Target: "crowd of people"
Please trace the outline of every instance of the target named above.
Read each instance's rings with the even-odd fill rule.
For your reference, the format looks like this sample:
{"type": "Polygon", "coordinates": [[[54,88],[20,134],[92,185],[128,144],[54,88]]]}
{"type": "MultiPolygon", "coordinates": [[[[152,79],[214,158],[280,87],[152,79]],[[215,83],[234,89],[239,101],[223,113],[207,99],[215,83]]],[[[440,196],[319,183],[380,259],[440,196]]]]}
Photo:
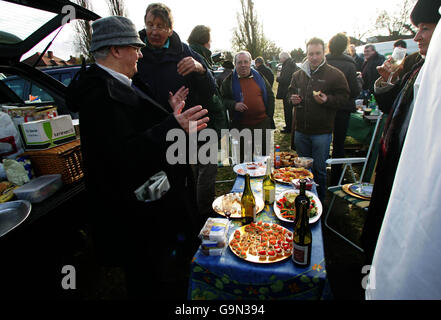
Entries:
{"type": "MultiPolygon", "coordinates": [[[[90,50],[96,61],[90,68],[82,70],[68,88],[68,106],[80,115],[80,129],[87,190],[92,199],[90,210],[96,249],[101,263],[121,267],[125,270],[128,292],[131,297],[167,298],[167,292],[161,292],[162,281],[173,279],[173,274],[165,273],[170,255],[182,256],[180,267],[186,268],[194,252],[197,235],[205,220],[212,214],[211,204],[215,196],[216,164],[169,164],[166,158],[167,148],[172,142],[167,140],[167,131],[180,128],[188,134],[191,122],[196,122],[198,132],[210,127],[220,133],[222,129],[263,129],[263,142],[267,129],[274,129],[275,98],[282,100],[285,126],[281,131],[291,135],[291,144],[300,156],[314,158],[312,171],[318,184],[318,195],[323,202],[326,197],[327,183],[326,163],[332,146],[332,158],[344,157],[344,145],[351,112],[355,112],[355,99],[361,95],[374,94],[387,119],[382,139],[375,184],[363,237],[368,265],[373,257],[378,237],[395,180],[403,183],[399,176],[407,173],[398,165],[404,145],[411,154],[412,143],[406,144],[407,129],[413,121],[413,109],[430,107],[418,102],[414,89],[415,83],[421,83],[421,90],[430,83],[429,79],[418,82],[434,31],[439,19],[440,0],[418,0],[410,18],[418,31],[414,39],[419,45],[419,52],[408,56],[390,84],[391,60],[379,54],[371,43],[364,47],[364,57],[358,56],[344,33],[335,35],[326,46],[322,39],[312,38],[306,43],[306,58],[299,67],[289,53],[283,51],[279,56],[282,66],[276,77],[262,57],[254,57],[256,67],[252,67],[253,56],[247,51],[239,51],[232,61],[223,61],[224,73],[215,80],[210,48],[212,41],[209,26],[196,25],[188,39],[188,44],[183,42],[175,30],[172,12],[165,4],[153,3],[147,7],[144,19],[145,28],[139,32],[128,18],[115,16],[99,19],[92,24],[93,33],[90,50]],[[159,174],[169,187],[141,202],[135,192],[159,174]],[[276,95],[272,92],[275,80],[278,84],[276,95]],[[113,199],[98,204],[94,199],[113,199]]],[[[373,262],[379,270],[387,251],[384,244],[373,262]]],[[[332,167],[330,184],[336,184],[341,174],[341,167],[332,167]]],[[[418,134],[425,119],[420,119],[409,133],[418,134]]],[[[390,205],[390,221],[400,212],[390,205]]],[[[389,291],[390,298],[406,296],[389,291]]],[[[382,230],[383,242],[391,236],[382,230]]],[[[433,65],[440,64],[434,57],[430,57],[433,65]]],[[[405,46],[405,42],[397,42],[395,46],[405,46]]],[[[424,75],[431,73],[426,67],[424,75]]],[[[392,221],[386,227],[393,228],[392,221]]],[[[391,204],[400,207],[397,201],[391,204]]]]}

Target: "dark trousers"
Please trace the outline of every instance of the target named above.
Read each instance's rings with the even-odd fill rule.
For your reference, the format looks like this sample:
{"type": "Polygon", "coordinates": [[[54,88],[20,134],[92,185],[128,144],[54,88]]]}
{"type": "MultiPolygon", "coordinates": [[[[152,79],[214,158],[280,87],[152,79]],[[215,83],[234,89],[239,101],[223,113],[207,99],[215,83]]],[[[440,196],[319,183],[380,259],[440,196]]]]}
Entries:
{"type": "Polygon", "coordinates": [[[292,129],[292,125],[293,117],[292,118],[293,112],[293,107],[290,102],[288,98],[284,98],[283,101],[284,115],[285,121],[285,125],[287,130],[291,130],[292,129]]]}
{"type": "MultiPolygon", "coordinates": [[[[344,146],[350,119],[350,112],[338,111],[335,118],[333,136],[333,145],[332,158],[341,158],[345,157],[345,153],[344,146]]],[[[342,165],[331,165],[331,174],[330,185],[333,186],[337,185],[339,180],[342,173],[342,165]]]]}

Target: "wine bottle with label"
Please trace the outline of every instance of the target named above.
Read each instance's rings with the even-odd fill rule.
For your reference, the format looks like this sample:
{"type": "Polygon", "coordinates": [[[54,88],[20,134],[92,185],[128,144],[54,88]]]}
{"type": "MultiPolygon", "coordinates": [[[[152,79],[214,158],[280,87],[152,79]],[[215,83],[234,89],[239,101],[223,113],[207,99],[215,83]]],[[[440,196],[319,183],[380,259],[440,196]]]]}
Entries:
{"type": "Polygon", "coordinates": [[[264,199],[265,204],[273,204],[275,200],[275,196],[276,186],[274,181],[272,177],[271,168],[271,163],[270,159],[267,159],[267,163],[266,174],[262,184],[262,192],[264,199]]]}
{"type": "Polygon", "coordinates": [[[308,210],[308,205],[306,200],[301,200],[298,209],[296,206],[296,211],[298,218],[294,228],[292,258],[294,263],[299,266],[304,267],[309,266],[311,262],[312,235],[309,225],[308,210]]]}
{"type": "MultiPolygon", "coordinates": [[[[300,185],[299,194],[296,198],[294,203],[295,203],[296,212],[299,212],[297,211],[298,209],[297,208],[301,206],[301,201],[303,200],[307,201],[307,216],[309,216],[310,200],[308,196],[306,194],[306,185],[307,181],[305,179],[301,179],[299,182],[300,185]]],[[[294,225],[296,224],[297,218],[300,215],[296,214],[294,221],[294,225]]]]}
{"type": "Polygon", "coordinates": [[[246,173],[245,178],[245,186],[241,200],[241,210],[242,224],[245,225],[252,223],[250,222],[255,222],[256,214],[256,203],[255,198],[252,191],[250,183],[250,175],[246,173]]]}

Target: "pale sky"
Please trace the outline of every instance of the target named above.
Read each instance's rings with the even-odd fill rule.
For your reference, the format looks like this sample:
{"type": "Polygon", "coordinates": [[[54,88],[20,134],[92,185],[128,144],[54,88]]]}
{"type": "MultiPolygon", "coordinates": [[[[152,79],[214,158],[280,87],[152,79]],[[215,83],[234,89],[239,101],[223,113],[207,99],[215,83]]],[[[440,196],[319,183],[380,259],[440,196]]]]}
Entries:
{"type": "MultiPolygon", "coordinates": [[[[349,35],[360,34],[372,28],[379,11],[384,9],[392,14],[398,11],[402,5],[402,0],[315,0],[311,1],[305,0],[254,0],[256,13],[263,27],[264,34],[284,51],[290,51],[299,47],[305,50],[305,42],[315,36],[322,38],[326,42],[334,35],[339,32],[345,32],[349,35]]],[[[185,43],[194,26],[201,24],[209,26],[212,31],[212,51],[225,50],[232,51],[231,42],[233,31],[237,25],[237,13],[240,8],[240,0],[185,0],[165,0],[162,2],[171,8],[174,19],[174,29],[185,43]]],[[[61,32],[51,48],[55,55],[67,60],[71,54],[75,54],[73,46],[73,27],[68,25],[61,32]]],[[[128,17],[134,22],[138,29],[143,28],[144,23],[143,19],[147,5],[153,1],[125,0],[125,4],[128,11],[128,17]]],[[[109,15],[105,0],[92,0],[93,11],[103,17],[109,15]]],[[[41,51],[46,46],[42,44],[32,50],[27,56],[37,51],[41,51]]]]}

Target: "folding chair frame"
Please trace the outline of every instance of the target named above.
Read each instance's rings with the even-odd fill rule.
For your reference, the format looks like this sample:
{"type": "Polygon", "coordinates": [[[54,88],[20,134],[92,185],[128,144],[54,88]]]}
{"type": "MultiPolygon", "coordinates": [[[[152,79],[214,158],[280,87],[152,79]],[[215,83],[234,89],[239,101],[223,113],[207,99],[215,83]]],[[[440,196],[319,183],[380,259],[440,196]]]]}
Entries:
{"type": "MultiPolygon", "coordinates": [[[[355,183],[361,183],[365,174],[366,170],[373,146],[375,140],[378,132],[377,131],[383,115],[384,114],[380,111],[379,117],[377,118],[375,127],[373,132],[368,151],[366,157],[362,158],[343,158],[329,159],[325,162],[330,165],[339,164],[344,164],[343,170],[338,183],[338,187],[342,187],[341,184],[344,178],[346,170],[349,168],[352,178],[355,183]],[[362,172],[358,181],[355,176],[352,165],[359,163],[364,163],[363,167],[362,172]]],[[[333,194],[328,210],[325,217],[324,223],[326,227],[337,235],[344,240],[362,252],[365,252],[362,248],[337,231],[328,224],[328,218],[331,212],[336,198],[336,194],[333,194]]]]}

